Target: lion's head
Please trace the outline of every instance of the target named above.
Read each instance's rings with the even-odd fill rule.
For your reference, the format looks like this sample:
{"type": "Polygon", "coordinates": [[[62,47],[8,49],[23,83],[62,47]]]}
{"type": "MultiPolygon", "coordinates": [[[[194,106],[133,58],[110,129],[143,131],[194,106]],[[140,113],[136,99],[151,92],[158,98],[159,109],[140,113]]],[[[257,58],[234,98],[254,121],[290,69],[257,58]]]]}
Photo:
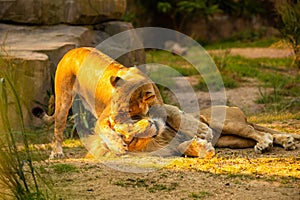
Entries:
{"type": "Polygon", "coordinates": [[[112,97],[111,110],[110,115],[116,123],[123,123],[127,121],[136,119],[140,119],[140,116],[145,116],[148,112],[151,105],[158,103],[157,96],[158,95],[154,87],[156,87],[154,83],[148,78],[143,74],[135,68],[131,68],[127,73],[120,76],[111,76],[110,81],[114,89],[112,97]]]}

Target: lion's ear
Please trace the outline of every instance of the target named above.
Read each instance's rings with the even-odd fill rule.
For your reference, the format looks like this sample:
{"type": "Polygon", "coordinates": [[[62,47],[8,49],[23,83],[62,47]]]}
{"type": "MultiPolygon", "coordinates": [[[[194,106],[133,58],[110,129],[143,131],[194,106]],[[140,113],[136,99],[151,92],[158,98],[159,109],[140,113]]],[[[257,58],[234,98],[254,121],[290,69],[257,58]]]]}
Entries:
{"type": "Polygon", "coordinates": [[[121,77],[117,76],[111,76],[110,78],[110,82],[113,87],[117,87],[115,86],[122,81],[124,81],[121,77]]]}

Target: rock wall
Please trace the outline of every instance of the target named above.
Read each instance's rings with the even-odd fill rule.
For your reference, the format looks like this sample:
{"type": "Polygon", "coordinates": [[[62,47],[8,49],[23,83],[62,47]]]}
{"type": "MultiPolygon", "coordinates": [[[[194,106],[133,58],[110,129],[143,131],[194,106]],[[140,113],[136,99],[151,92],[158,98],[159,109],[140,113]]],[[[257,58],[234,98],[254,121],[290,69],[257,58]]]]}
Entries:
{"type": "MultiPolygon", "coordinates": [[[[67,51],[76,47],[87,46],[95,47],[100,43],[111,36],[126,30],[133,29],[132,24],[120,21],[106,21],[110,19],[116,19],[120,20],[125,11],[126,4],[126,0],[12,0],[8,1],[0,1],[0,42],[2,46],[0,53],[1,58],[4,62],[0,69],[4,67],[7,71],[8,61],[13,67],[9,69],[14,75],[13,81],[21,102],[26,127],[39,126],[43,123],[38,119],[32,116],[31,109],[39,104],[48,105],[49,94],[53,94],[52,90],[56,67],[59,61],[67,51]],[[86,24],[82,26],[70,24],[86,24]],[[68,25],[60,23],[69,23],[68,25]]],[[[116,59],[122,64],[129,67],[135,65],[145,64],[145,55],[144,50],[128,51],[130,43],[139,41],[137,34],[128,34],[125,43],[113,43],[106,49],[108,54],[112,51],[129,52],[116,59]]],[[[13,98],[9,97],[9,117],[13,128],[18,130],[18,116],[14,108],[15,104],[13,98]]],[[[0,122],[0,131],[2,126],[0,122]]]]}
{"type": "Polygon", "coordinates": [[[49,25],[64,23],[71,24],[82,24],[86,25],[91,24],[97,24],[105,21],[112,20],[120,19],[124,15],[126,8],[126,0],[10,0],[8,1],[0,1],[0,21],[1,21],[30,24],[49,25]]]}

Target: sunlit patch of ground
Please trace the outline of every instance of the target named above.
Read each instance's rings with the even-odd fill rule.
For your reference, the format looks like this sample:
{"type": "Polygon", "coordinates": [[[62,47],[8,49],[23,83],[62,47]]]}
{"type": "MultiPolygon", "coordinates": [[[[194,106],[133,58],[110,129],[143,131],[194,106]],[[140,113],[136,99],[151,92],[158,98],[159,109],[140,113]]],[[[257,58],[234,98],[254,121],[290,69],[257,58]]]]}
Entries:
{"type": "MultiPolygon", "coordinates": [[[[121,199],[125,196],[133,200],[148,199],[253,199],[275,199],[298,200],[300,193],[300,148],[293,151],[286,151],[280,147],[275,147],[269,152],[262,154],[256,154],[253,148],[245,149],[216,149],[216,155],[209,159],[204,159],[177,157],[167,158],[142,156],[138,157],[129,156],[112,158],[89,159],[85,158],[87,151],[80,140],[66,140],[63,145],[65,155],[64,159],[36,163],[38,170],[43,177],[48,177],[52,185],[53,191],[58,199],[121,199]]],[[[294,114],[280,114],[278,115],[261,115],[249,117],[250,121],[279,130],[294,133],[299,133],[299,116],[294,114]]],[[[47,156],[51,153],[47,144],[45,148],[47,156]]]]}
{"type": "Polygon", "coordinates": [[[165,167],[168,169],[183,170],[194,170],[204,172],[209,172],[215,174],[240,175],[261,175],[265,177],[268,176],[276,176],[289,177],[300,178],[300,157],[295,158],[291,157],[287,158],[251,158],[253,159],[245,158],[231,158],[215,157],[209,160],[205,159],[197,159],[183,158],[179,158],[174,161],[165,167]]]}

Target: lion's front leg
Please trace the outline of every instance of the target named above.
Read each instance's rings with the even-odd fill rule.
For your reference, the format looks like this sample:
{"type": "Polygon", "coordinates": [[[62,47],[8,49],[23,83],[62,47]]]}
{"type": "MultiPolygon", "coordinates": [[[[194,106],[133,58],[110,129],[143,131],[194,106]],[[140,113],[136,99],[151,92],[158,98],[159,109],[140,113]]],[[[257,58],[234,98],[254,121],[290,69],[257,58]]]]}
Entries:
{"type": "Polygon", "coordinates": [[[127,153],[128,149],[127,144],[124,142],[121,134],[113,130],[109,125],[108,120],[100,122],[101,121],[97,121],[94,131],[95,132],[94,134],[101,139],[98,141],[103,141],[109,150],[113,152],[117,155],[122,155],[127,153]]]}
{"type": "Polygon", "coordinates": [[[211,143],[206,140],[201,139],[196,136],[194,136],[194,138],[192,140],[186,141],[180,144],[178,147],[179,152],[186,156],[202,158],[206,157],[210,157],[214,155],[215,155],[215,150],[212,145],[211,143]]]}

